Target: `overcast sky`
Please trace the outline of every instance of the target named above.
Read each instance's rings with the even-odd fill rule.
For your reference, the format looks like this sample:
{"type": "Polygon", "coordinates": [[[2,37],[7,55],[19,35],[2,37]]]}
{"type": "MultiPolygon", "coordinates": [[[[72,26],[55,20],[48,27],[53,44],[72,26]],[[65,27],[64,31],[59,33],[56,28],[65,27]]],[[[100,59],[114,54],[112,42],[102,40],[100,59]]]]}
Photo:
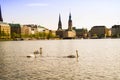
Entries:
{"type": "Polygon", "coordinates": [[[118,24],[120,24],[120,0],[0,0],[1,7],[2,9],[2,13],[4,21],[9,23],[11,22],[23,24],[39,24],[46,27],[50,29],[56,30],[58,26],[59,14],[60,12],[61,16],[62,24],[64,29],[68,28],[68,22],[69,12],[71,12],[73,24],[76,28],[86,28],[90,29],[92,26],[99,25],[104,25],[109,28],[113,25],[118,24]]]}

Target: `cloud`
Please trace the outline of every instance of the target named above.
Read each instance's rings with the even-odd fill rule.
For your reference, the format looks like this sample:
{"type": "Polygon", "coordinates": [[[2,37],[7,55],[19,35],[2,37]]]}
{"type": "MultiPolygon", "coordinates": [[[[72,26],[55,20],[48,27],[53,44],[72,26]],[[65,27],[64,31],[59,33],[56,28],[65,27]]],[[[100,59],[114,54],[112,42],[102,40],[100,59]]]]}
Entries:
{"type": "Polygon", "coordinates": [[[27,6],[32,7],[39,7],[40,6],[41,7],[48,6],[48,4],[44,3],[31,3],[27,4],[27,6]]]}

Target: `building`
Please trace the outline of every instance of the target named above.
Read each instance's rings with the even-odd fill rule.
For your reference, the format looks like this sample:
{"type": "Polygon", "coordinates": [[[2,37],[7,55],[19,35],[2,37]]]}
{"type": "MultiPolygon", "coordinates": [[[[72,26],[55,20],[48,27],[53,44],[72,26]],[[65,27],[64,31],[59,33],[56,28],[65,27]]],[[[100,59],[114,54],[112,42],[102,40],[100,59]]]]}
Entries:
{"type": "Polygon", "coordinates": [[[63,38],[63,31],[62,26],[61,17],[59,13],[59,19],[58,24],[58,28],[56,32],[56,36],[59,38],[63,38]]]}
{"type": "Polygon", "coordinates": [[[9,24],[8,24],[4,22],[3,21],[1,8],[1,4],[0,7],[0,39],[7,39],[11,38],[11,34],[10,36],[11,33],[9,24]]]}
{"type": "Polygon", "coordinates": [[[106,37],[109,38],[112,36],[112,32],[111,29],[107,28],[106,31],[106,37]]]}
{"type": "Polygon", "coordinates": [[[84,39],[88,38],[88,30],[83,28],[81,29],[77,29],[75,28],[76,33],[76,37],[79,38],[86,38],[84,39]]]}
{"type": "Polygon", "coordinates": [[[37,31],[39,32],[43,32],[48,29],[40,25],[37,26],[37,31]]]}
{"type": "Polygon", "coordinates": [[[27,26],[30,30],[29,29],[30,33],[30,38],[42,39],[46,39],[48,34],[49,34],[50,31],[46,28],[40,25],[31,24],[25,25],[23,26],[27,26]]]}
{"type": "Polygon", "coordinates": [[[112,38],[113,37],[115,38],[120,37],[120,25],[113,25],[111,29],[112,34],[112,38]]]}
{"type": "Polygon", "coordinates": [[[72,25],[71,12],[69,15],[68,25],[68,29],[63,32],[63,38],[66,39],[72,39],[76,38],[76,34],[75,29],[74,31],[72,25]]]}
{"type": "Polygon", "coordinates": [[[11,37],[14,38],[21,38],[21,25],[19,24],[15,24],[11,23],[9,24],[11,28],[11,37]]]}
{"type": "Polygon", "coordinates": [[[55,39],[56,35],[56,31],[54,30],[50,31],[52,32],[52,35],[55,39]]]}
{"type": "Polygon", "coordinates": [[[74,31],[72,25],[71,12],[69,15],[68,25],[68,29],[62,29],[62,25],[60,13],[59,15],[58,28],[56,32],[56,36],[59,38],[64,39],[72,39],[76,38],[76,34],[75,29],[74,31]]]}
{"type": "Polygon", "coordinates": [[[11,32],[9,24],[2,22],[0,22],[0,39],[7,39],[11,38],[11,32]]]}
{"type": "Polygon", "coordinates": [[[3,22],[2,13],[1,8],[1,4],[0,6],[0,21],[3,22]]]}
{"type": "Polygon", "coordinates": [[[24,37],[29,37],[29,36],[31,33],[31,28],[25,25],[22,25],[21,28],[21,36],[24,37]]]}
{"type": "Polygon", "coordinates": [[[89,32],[90,36],[90,38],[105,38],[106,36],[106,29],[108,29],[104,26],[93,26],[89,32]]]}
{"type": "Polygon", "coordinates": [[[39,26],[32,24],[27,24],[29,25],[25,25],[31,28],[31,34],[37,34],[38,32],[38,31],[37,27],[39,26]]]}
{"type": "Polygon", "coordinates": [[[64,34],[63,37],[65,39],[75,39],[76,37],[76,32],[72,30],[72,31],[67,30],[62,33],[64,34]]]}

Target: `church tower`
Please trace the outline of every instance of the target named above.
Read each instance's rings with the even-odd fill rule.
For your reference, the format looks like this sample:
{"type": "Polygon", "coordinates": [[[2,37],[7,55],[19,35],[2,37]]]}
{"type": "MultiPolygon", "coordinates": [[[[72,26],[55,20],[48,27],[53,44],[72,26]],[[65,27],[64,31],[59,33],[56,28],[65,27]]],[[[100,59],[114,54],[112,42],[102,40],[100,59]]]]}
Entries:
{"type": "Polygon", "coordinates": [[[1,4],[0,6],[0,21],[3,22],[2,13],[1,8],[1,4]]]}
{"type": "Polygon", "coordinates": [[[58,24],[58,28],[56,32],[57,37],[62,38],[63,38],[63,33],[62,26],[61,17],[59,13],[59,19],[58,24]]]}
{"type": "Polygon", "coordinates": [[[59,17],[58,28],[57,30],[62,30],[62,26],[61,17],[59,13],[59,17]]]}
{"type": "Polygon", "coordinates": [[[72,22],[71,17],[71,13],[69,13],[69,17],[68,24],[68,31],[71,31],[72,29],[72,22]]]}
{"type": "Polygon", "coordinates": [[[72,29],[72,24],[71,13],[69,13],[68,28],[68,29],[64,31],[63,39],[74,39],[76,36],[76,31],[72,29]]]}

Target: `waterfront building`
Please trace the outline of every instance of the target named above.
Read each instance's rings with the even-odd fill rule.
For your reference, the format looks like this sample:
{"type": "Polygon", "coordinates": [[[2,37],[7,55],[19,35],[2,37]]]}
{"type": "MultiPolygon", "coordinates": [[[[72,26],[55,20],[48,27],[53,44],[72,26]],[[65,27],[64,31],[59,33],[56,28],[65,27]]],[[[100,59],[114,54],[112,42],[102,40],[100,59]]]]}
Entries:
{"type": "Polygon", "coordinates": [[[40,32],[44,32],[48,30],[48,29],[44,27],[39,25],[30,24],[28,25],[24,25],[30,28],[31,30],[31,34],[36,34],[40,32]]]}
{"type": "Polygon", "coordinates": [[[107,28],[106,31],[106,37],[110,38],[112,36],[112,32],[111,29],[107,28]]]}
{"type": "Polygon", "coordinates": [[[45,37],[49,34],[49,30],[46,28],[40,25],[30,24],[26,25],[24,25],[30,28],[30,37],[33,38],[42,39],[46,39],[48,37],[45,37]]]}
{"type": "Polygon", "coordinates": [[[2,13],[1,8],[1,4],[0,6],[0,21],[3,22],[2,13]]]}
{"type": "Polygon", "coordinates": [[[21,36],[24,37],[29,37],[29,36],[31,33],[31,28],[25,25],[22,25],[21,28],[21,36]]]}
{"type": "Polygon", "coordinates": [[[46,34],[48,34],[50,30],[46,28],[46,29],[42,31],[46,34]]]}
{"type": "Polygon", "coordinates": [[[10,36],[11,33],[9,24],[4,22],[3,21],[1,8],[1,4],[0,6],[0,39],[7,39],[11,38],[11,34],[10,36]]]}
{"type": "Polygon", "coordinates": [[[62,33],[64,34],[63,37],[65,39],[75,39],[76,37],[76,32],[75,31],[71,31],[67,30],[62,33]]]}
{"type": "Polygon", "coordinates": [[[48,39],[56,38],[56,31],[54,30],[49,30],[49,32],[47,38],[48,39]]]}
{"type": "Polygon", "coordinates": [[[14,38],[21,38],[21,25],[19,24],[15,24],[11,23],[9,24],[11,28],[11,37],[14,38]]]}
{"type": "Polygon", "coordinates": [[[56,32],[56,36],[59,38],[63,38],[63,31],[62,26],[61,17],[59,13],[59,19],[58,24],[58,28],[56,32]]]}
{"type": "Polygon", "coordinates": [[[113,25],[111,29],[112,33],[112,37],[116,38],[119,37],[120,37],[120,25],[113,25]]]}
{"type": "Polygon", "coordinates": [[[35,34],[38,33],[37,26],[38,25],[31,24],[27,24],[29,25],[25,25],[31,28],[31,34],[35,34]]]}
{"type": "Polygon", "coordinates": [[[56,36],[59,38],[64,39],[71,39],[76,38],[76,33],[72,26],[72,25],[71,12],[69,15],[68,25],[68,29],[62,29],[62,25],[60,13],[59,15],[58,28],[56,32],[56,36]]]}
{"type": "Polygon", "coordinates": [[[63,38],[66,39],[72,39],[76,38],[76,34],[75,29],[74,31],[72,25],[71,12],[69,15],[68,25],[68,29],[63,32],[63,38]]]}
{"type": "Polygon", "coordinates": [[[40,25],[37,26],[37,31],[39,32],[43,32],[48,29],[40,25]]]}
{"type": "Polygon", "coordinates": [[[52,36],[53,32],[53,31],[46,28],[42,26],[38,25],[37,28],[37,34],[38,34],[40,39],[47,39],[49,35],[49,38],[52,36]]]}
{"type": "Polygon", "coordinates": [[[7,39],[11,38],[11,32],[9,24],[8,24],[4,22],[0,22],[0,38],[3,39],[7,39]]]}
{"type": "Polygon", "coordinates": [[[83,28],[79,29],[74,28],[74,29],[76,32],[76,38],[86,38],[84,39],[88,38],[88,30],[83,28]]]}
{"type": "Polygon", "coordinates": [[[90,34],[90,38],[105,38],[106,36],[106,28],[107,30],[106,26],[93,26],[89,32],[90,34]]]}
{"type": "Polygon", "coordinates": [[[51,30],[53,38],[54,37],[56,37],[56,31],[55,30],[51,30]]]}

